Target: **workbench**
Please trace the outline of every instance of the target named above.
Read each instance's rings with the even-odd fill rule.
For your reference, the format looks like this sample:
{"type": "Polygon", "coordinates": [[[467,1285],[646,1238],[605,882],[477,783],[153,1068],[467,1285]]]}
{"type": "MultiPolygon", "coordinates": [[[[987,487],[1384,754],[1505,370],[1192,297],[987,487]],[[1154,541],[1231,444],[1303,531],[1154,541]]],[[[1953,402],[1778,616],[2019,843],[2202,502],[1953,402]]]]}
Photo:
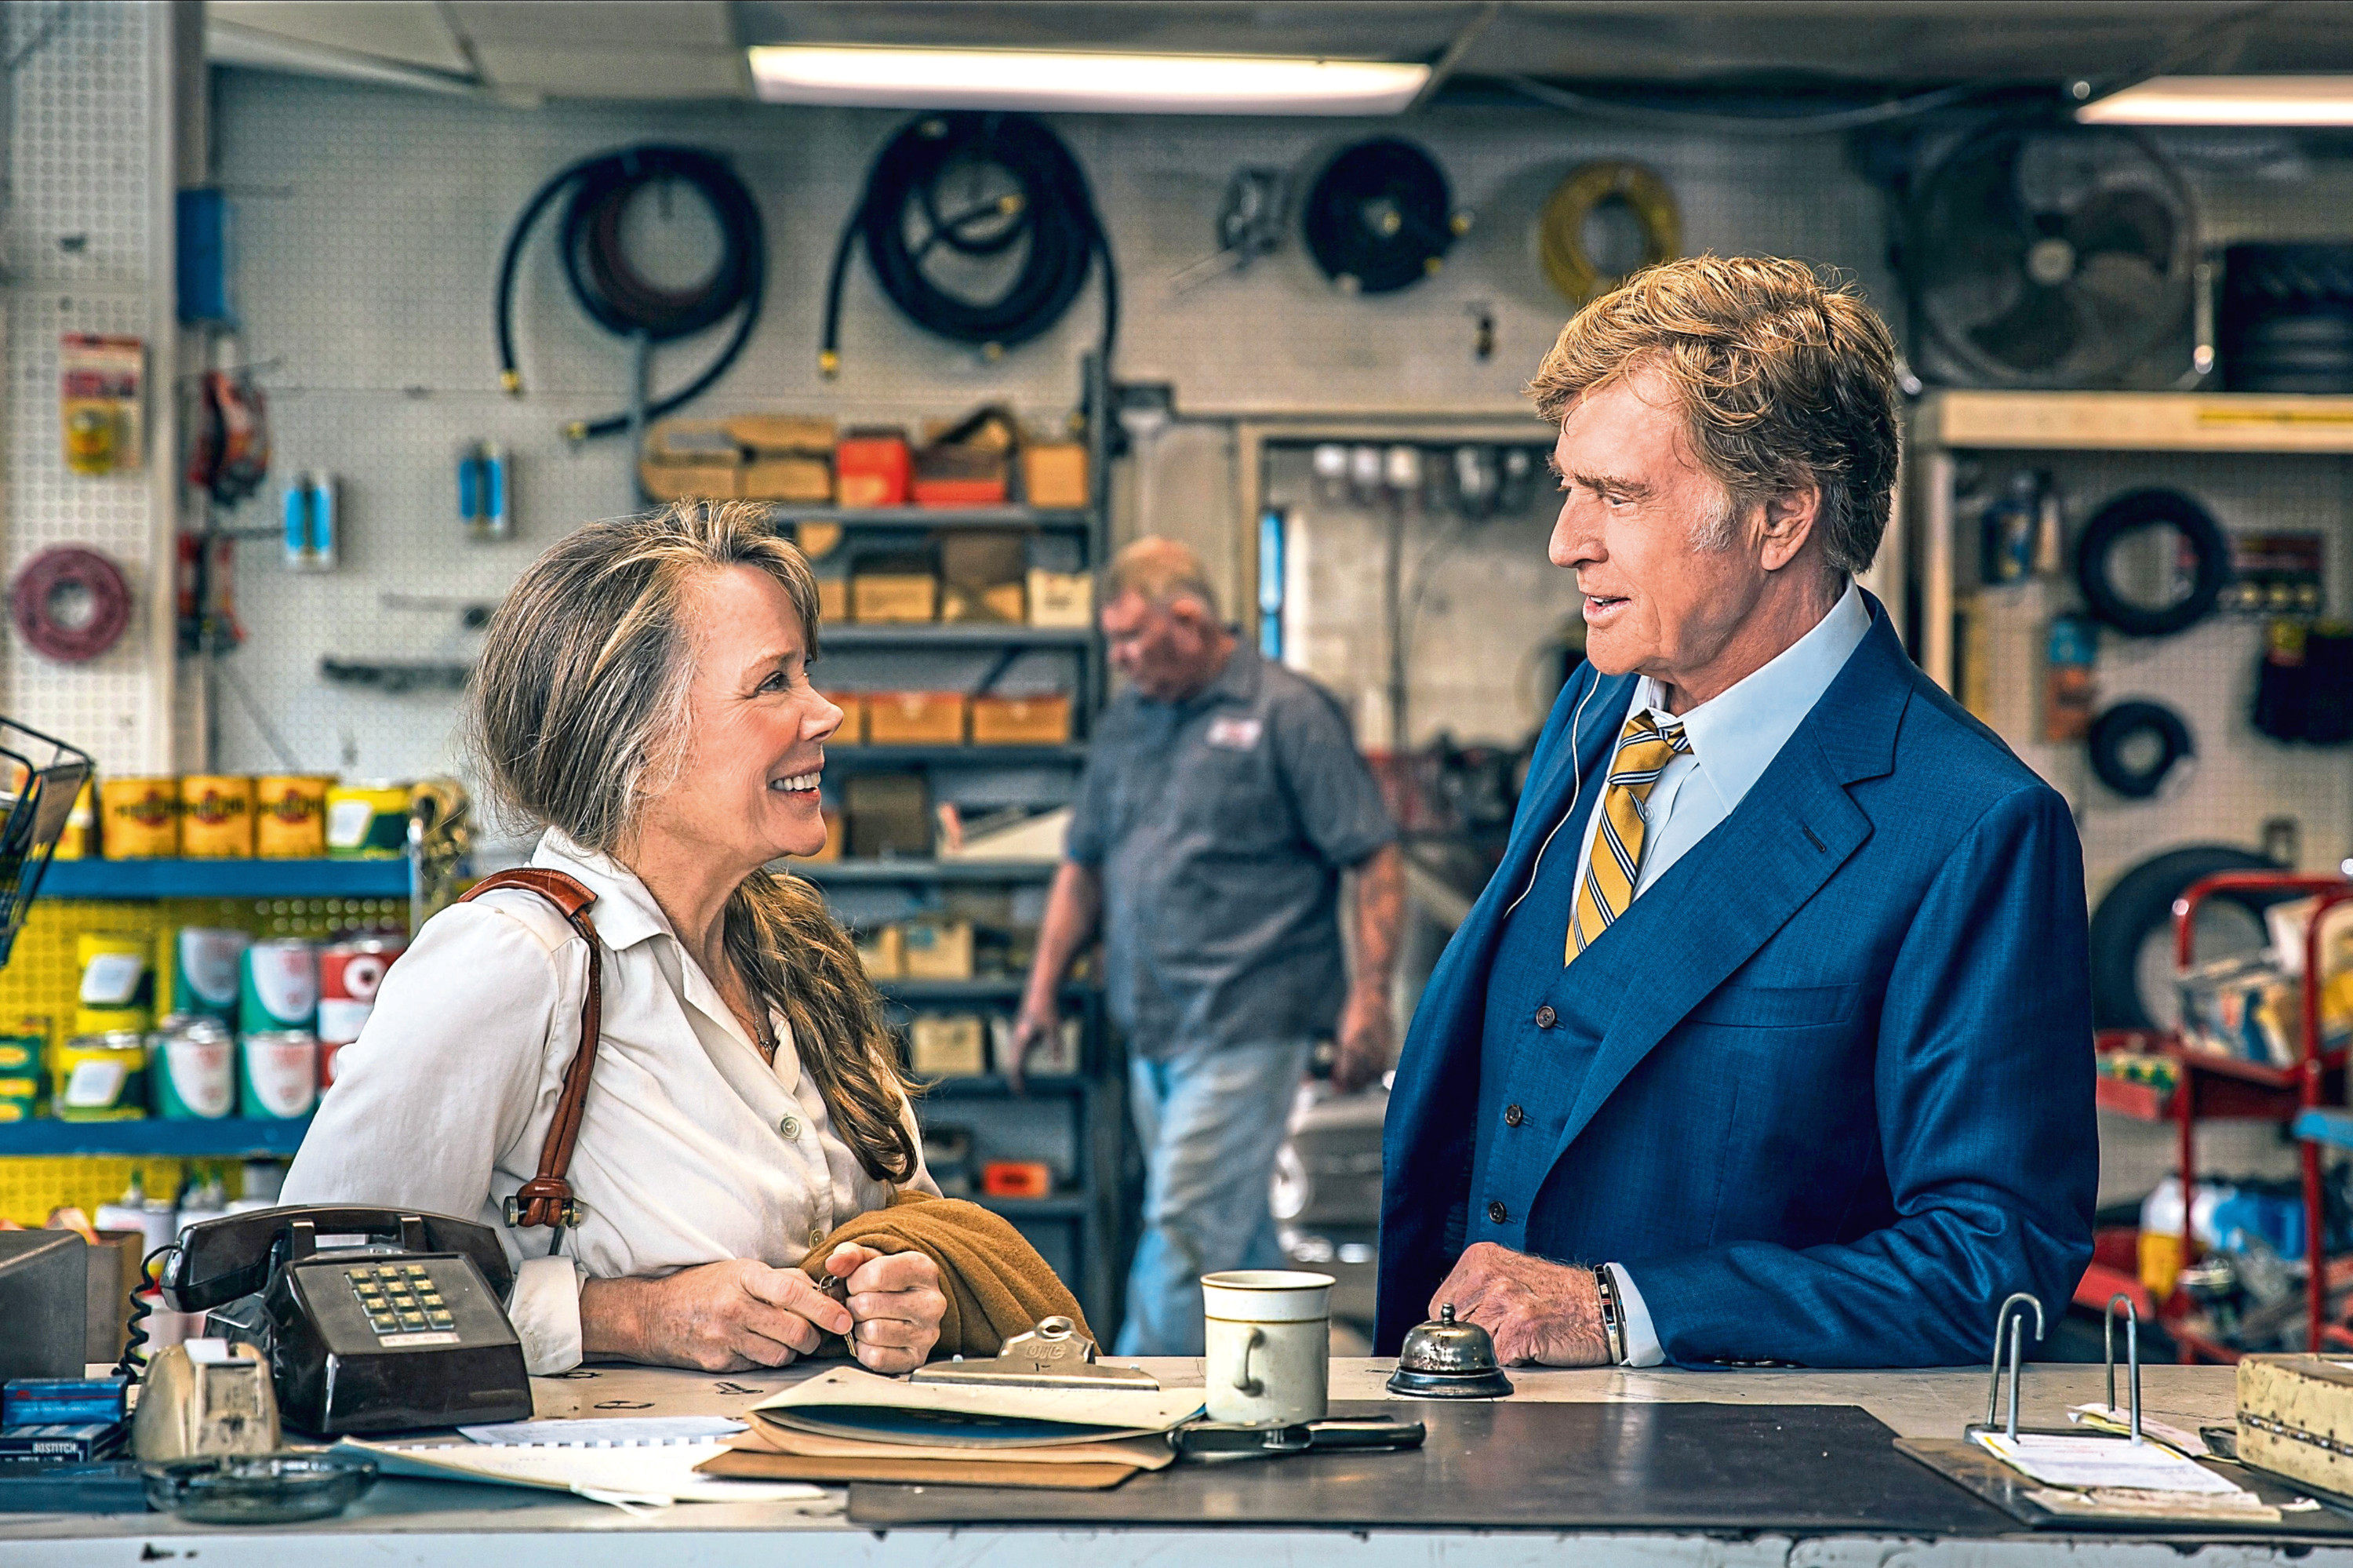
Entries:
{"type": "MultiPolygon", "coordinates": [[[[2269,1561],[2353,1565],[2353,1547],[2204,1543],[2137,1536],[2004,1533],[1919,1537],[1684,1527],[1634,1531],[1362,1529],[1341,1518],[1316,1528],[1269,1527],[1241,1517],[1176,1527],[866,1529],[850,1522],[839,1489],[816,1503],[692,1504],[641,1513],[516,1489],[386,1479],[341,1519],[265,1530],[205,1528],[163,1515],[95,1517],[0,1515],[0,1563],[17,1568],[183,1562],[189,1568],[479,1563],[505,1568],[663,1568],[669,1564],[882,1568],[947,1562],[967,1568],[1105,1568],[1120,1563],[1313,1565],[1316,1568],[1511,1568],[1573,1560],[1585,1565],[1700,1561],[1720,1568],[1904,1564],[1905,1568],[1977,1568],[2066,1562],[2073,1568],[2180,1568],[2188,1561],[2226,1568],[2269,1561]]],[[[1984,1413],[1988,1376],[1983,1369],[1841,1372],[1513,1370],[1519,1401],[1858,1406],[1902,1436],[1950,1437],[1984,1413]]],[[[720,1375],[605,1366],[533,1383],[538,1415],[736,1414],[801,1372],[720,1375]]],[[[2234,1374],[2230,1368],[2157,1366],[2143,1373],[2147,1414],[2191,1430],[2232,1420],[2234,1374]]],[[[2099,1366],[2044,1365],[2027,1370],[2021,1410],[2029,1424],[2062,1425],[2067,1406],[2104,1397],[2099,1366]]],[[[1333,1364],[1335,1404],[1380,1399],[1392,1361],[1348,1359],[1333,1364]]],[[[1142,1361],[1169,1386],[1199,1385],[1200,1361],[1142,1361]]]]}

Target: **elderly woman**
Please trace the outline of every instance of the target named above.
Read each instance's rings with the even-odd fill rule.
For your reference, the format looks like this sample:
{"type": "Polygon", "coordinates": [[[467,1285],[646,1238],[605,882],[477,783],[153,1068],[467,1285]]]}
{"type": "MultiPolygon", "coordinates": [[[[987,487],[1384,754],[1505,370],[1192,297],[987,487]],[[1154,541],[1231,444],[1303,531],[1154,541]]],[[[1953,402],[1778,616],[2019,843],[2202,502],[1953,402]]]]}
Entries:
{"type": "Polygon", "coordinates": [[[510,1225],[505,1203],[535,1171],[579,1038],[591,959],[584,938],[552,904],[527,890],[501,889],[434,916],[386,978],[364,1034],[349,1048],[285,1184],[284,1202],[414,1206],[496,1225],[518,1270],[510,1312],[534,1374],[598,1357],[723,1371],[781,1364],[839,1332],[868,1368],[894,1372],[920,1364],[938,1337],[944,1304],[935,1264],[923,1255],[839,1247],[825,1266],[847,1293],[838,1301],[796,1266],[837,1226],[912,1187],[934,1194],[878,1000],[847,938],[806,884],[766,869],[772,861],[820,848],[822,747],[843,715],[811,686],[818,594],[806,560],[748,503],[680,503],[654,514],[583,527],[528,568],[491,622],[474,684],[472,726],[482,774],[502,801],[544,829],[531,864],[572,877],[589,890],[601,984],[601,1037],[568,1176],[582,1209],[575,1229],[510,1225]]]}

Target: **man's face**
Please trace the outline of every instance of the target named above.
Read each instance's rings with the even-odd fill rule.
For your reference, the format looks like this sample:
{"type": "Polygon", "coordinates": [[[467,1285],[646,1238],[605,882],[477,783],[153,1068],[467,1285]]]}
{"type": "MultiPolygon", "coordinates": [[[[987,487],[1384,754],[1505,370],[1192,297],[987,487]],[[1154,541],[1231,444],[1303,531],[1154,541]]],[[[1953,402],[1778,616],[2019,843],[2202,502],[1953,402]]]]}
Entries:
{"type": "Polygon", "coordinates": [[[1203,608],[1188,598],[1156,605],[1132,589],[1105,604],[1099,617],[1109,662],[1145,697],[1159,702],[1180,701],[1196,694],[1217,674],[1209,658],[1216,638],[1203,608]]]}
{"type": "Polygon", "coordinates": [[[1669,388],[1654,371],[1640,371],[1578,399],[1565,418],[1554,454],[1565,497],[1547,552],[1553,564],[1575,571],[1588,631],[1587,657],[1602,674],[1641,673],[1680,689],[1716,660],[1754,607],[1767,580],[1748,517],[1725,520],[1730,505],[1723,485],[1696,463],[1669,388]],[[1710,549],[1694,542],[1713,535],[1725,542],[1710,549]]]}

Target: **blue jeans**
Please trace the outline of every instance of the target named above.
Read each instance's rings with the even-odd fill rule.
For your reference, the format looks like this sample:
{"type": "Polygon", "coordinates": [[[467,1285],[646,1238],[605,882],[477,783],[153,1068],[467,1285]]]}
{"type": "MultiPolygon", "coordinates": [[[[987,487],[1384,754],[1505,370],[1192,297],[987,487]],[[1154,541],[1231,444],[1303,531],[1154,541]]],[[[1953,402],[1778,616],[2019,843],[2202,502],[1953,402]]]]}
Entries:
{"type": "Polygon", "coordinates": [[[1269,1202],[1271,1181],[1294,1095],[1312,1057],[1310,1042],[1285,1042],[1245,1046],[1199,1047],[1158,1058],[1134,1057],[1130,1065],[1131,1107],[1146,1161],[1143,1233],[1129,1276],[1125,1315],[1115,1352],[1123,1356],[1200,1355],[1205,1351],[1201,1275],[1226,1269],[1283,1266],[1269,1202]]]}

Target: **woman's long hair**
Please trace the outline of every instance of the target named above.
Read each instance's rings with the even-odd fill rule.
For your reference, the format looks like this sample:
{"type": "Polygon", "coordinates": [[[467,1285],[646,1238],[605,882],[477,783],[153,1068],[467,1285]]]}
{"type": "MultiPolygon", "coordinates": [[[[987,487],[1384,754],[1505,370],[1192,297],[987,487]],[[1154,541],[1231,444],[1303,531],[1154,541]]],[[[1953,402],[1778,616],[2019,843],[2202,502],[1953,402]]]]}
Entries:
{"type": "MultiPolygon", "coordinates": [[[[774,533],[767,508],[756,503],[682,501],[645,515],[588,524],[550,548],[528,567],[492,618],[470,690],[470,743],[487,783],[511,812],[561,830],[586,849],[611,855],[627,842],[645,797],[666,786],[681,758],[693,662],[683,618],[700,579],[726,567],[747,565],[774,577],[793,601],[812,658],[818,643],[818,590],[805,556],[774,533]]],[[[725,912],[723,944],[759,1007],[784,1014],[801,1063],[821,1090],[836,1130],[874,1180],[899,1183],[913,1176],[919,1157],[902,1113],[908,1091],[876,992],[846,935],[807,882],[761,869],[733,893],[725,912]]]]}

